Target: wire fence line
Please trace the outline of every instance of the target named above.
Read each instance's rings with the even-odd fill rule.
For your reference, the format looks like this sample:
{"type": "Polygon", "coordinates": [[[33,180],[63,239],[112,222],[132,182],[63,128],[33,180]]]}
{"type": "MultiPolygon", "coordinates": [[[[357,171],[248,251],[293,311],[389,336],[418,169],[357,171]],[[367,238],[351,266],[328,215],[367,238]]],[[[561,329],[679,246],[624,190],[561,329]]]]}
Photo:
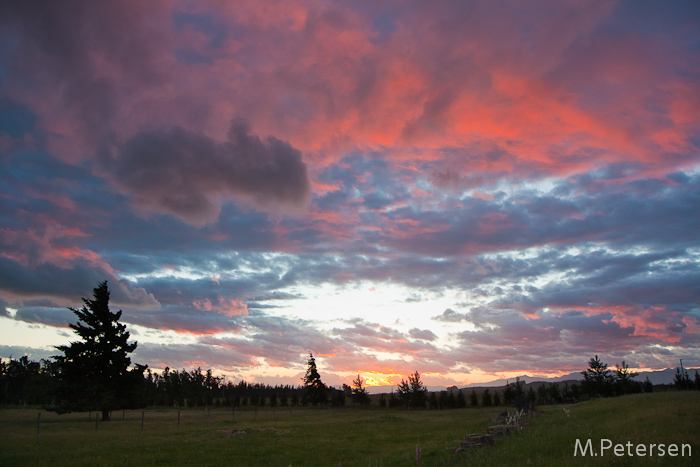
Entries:
{"type": "MultiPolygon", "coordinates": [[[[12,409],[24,414],[12,420],[5,420],[4,423],[26,426],[35,422],[37,438],[68,424],[72,426],[94,426],[94,431],[98,432],[102,427],[131,425],[132,429],[143,431],[155,428],[158,429],[172,427],[180,428],[190,426],[228,426],[242,423],[280,421],[294,417],[312,415],[320,412],[352,410],[347,408],[297,407],[271,407],[208,408],[155,408],[112,411],[109,422],[104,422],[100,419],[101,413],[94,411],[65,414],[60,415],[45,411],[35,412],[36,408],[26,407],[18,409],[12,409]]],[[[9,410],[0,407],[0,411],[9,410]]]]}

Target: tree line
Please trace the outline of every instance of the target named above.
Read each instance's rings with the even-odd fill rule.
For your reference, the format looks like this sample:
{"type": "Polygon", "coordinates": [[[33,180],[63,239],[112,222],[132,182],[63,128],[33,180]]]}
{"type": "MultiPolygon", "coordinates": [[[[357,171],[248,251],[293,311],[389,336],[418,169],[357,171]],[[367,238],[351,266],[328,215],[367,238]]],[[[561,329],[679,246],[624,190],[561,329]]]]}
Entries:
{"type": "MultiPolygon", "coordinates": [[[[0,360],[0,404],[33,404],[60,413],[79,411],[101,411],[103,420],[109,420],[112,410],[141,408],[150,405],[188,407],[206,406],[255,407],[261,406],[278,407],[317,405],[343,406],[347,405],[366,406],[372,401],[359,374],[351,386],[343,384],[341,389],[330,388],[322,382],[313,354],[309,353],[306,372],[300,385],[273,386],[242,381],[235,384],[213,374],[211,369],[173,370],[166,368],[160,373],[154,372],[145,365],[132,364],[129,354],[136,349],[137,343],[128,341],[130,334],[119,321],[122,312],[113,313],[109,309],[109,291],[105,280],[95,288],[91,299],[83,298],[84,306],[80,309],[70,308],[78,318],[78,323],[68,324],[81,339],[68,345],[55,347],[63,354],[36,363],[25,356],[18,359],[0,360]]],[[[523,408],[536,404],[573,402],[590,397],[611,397],[654,390],[648,378],[643,382],[636,381],[637,373],[632,371],[624,360],[613,371],[595,355],[582,373],[582,383],[542,383],[536,391],[531,384],[526,392],[524,383],[518,379],[513,383],[507,383],[502,391],[485,388],[478,396],[474,388],[468,397],[456,388],[429,393],[417,371],[397,384],[397,392],[379,395],[379,407],[404,407],[408,409],[449,409],[482,406],[514,405],[523,408]]],[[[692,381],[681,363],[673,382],[678,389],[700,389],[700,376],[697,371],[692,381]]]]}
{"type": "MultiPolygon", "coordinates": [[[[210,369],[203,372],[201,368],[177,371],[166,367],[162,373],[152,372],[146,365],[132,364],[130,355],[137,347],[137,342],[129,342],[130,334],[119,320],[123,311],[113,312],[109,309],[110,294],[106,280],[93,289],[93,298],[83,298],[83,308],[69,308],[78,318],[78,322],[68,325],[80,339],[68,345],[56,347],[62,354],[35,362],[24,356],[18,360],[0,361],[0,404],[38,404],[49,410],[61,413],[84,411],[102,411],[102,421],[109,421],[112,410],[141,408],[149,405],[184,406],[284,406],[328,404],[338,406],[345,405],[346,391],[327,387],[320,379],[313,355],[309,354],[308,367],[302,386],[272,386],[241,381],[235,384],[213,375],[210,369]]],[[[358,374],[358,388],[351,388],[346,394],[364,404],[367,395],[358,374]]]]}
{"type": "MultiPolygon", "coordinates": [[[[325,404],[332,406],[345,406],[348,400],[352,400],[352,394],[333,388],[326,388],[323,399],[315,399],[309,396],[308,389],[302,385],[274,385],[247,382],[243,379],[235,383],[213,375],[211,369],[204,371],[199,367],[191,370],[172,370],[166,367],[162,372],[154,372],[147,368],[130,398],[124,396],[122,404],[113,404],[110,410],[141,408],[150,406],[185,407],[289,407],[325,404]]],[[[43,359],[39,362],[29,360],[26,355],[18,359],[0,360],[0,405],[40,405],[48,408],[57,407],[57,389],[59,374],[55,361],[43,359]]],[[[64,406],[63,412],[95,410],[96,404],[92,404],[87,400],[70,408],[64,406]]]]}

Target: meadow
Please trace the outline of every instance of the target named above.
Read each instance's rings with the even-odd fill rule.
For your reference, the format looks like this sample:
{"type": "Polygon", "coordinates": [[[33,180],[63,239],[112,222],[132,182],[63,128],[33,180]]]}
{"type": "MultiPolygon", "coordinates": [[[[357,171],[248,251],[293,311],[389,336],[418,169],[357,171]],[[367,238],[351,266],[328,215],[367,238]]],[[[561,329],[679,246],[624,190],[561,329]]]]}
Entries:
{"type": "Polygon", "coordinates": [[[573,405],[538,406],[537,415],[519,432],[497,441],[495,446],[458,453],[452,453],[467,433],[485,433],[491,417],[503,408],[473,408],[450,410],[351,409],[273,408],[239,411],[222,408],[207,410],[200,408],[182,409],[179,416],[176,409],[149,409],[113,413],[112,422],[95,422],[95,414],[80,413],[61,415],[30,408],[0,408],[0,465],[101,466],[186,465],[228,466],[416,466],[416,448],[420,447],[420,466],[511,465],[697,465],[700,458],[700,391],[639,394],[607,399],[597,399],[573,405]],[[609,439],[615,444],[691,444],[692,456],[649,456],[626,455],[617,457],[611,448],[602,456],[574,456],[575,441],[591,439],[593,448],[599,450],[601,439],[609,439]]]}

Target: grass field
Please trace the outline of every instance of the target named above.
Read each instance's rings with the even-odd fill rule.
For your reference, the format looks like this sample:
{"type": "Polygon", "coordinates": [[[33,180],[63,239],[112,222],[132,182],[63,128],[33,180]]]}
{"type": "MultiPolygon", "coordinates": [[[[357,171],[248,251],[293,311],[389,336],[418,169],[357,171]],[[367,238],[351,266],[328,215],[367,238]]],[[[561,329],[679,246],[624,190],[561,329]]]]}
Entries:
{"type": "Polygon", "coordinates": [[[494,465],[700,465],[700,392],[633,395],[619,398],[593,400],[575,405],[539,407],[537,416],[520,432],[498,441],[495,446],[452,454],[467,433],[483,433],[489,425],[488,417],[497,414],[498,408],[487,408],[433,411],[408,411],[389,409],[263,409],[232,413],[230,409],[190,409],[181,411],[179,428],[177,410],[145,409],[143,431],[141,427],[142,410],[113,414],[113,422],[103,423],[88,419],[88,413],[61,415],[41,411],[40,433],[37,437],[37,418],[40,411],[29,409],[0,409],[0,466],[92,466],[193,465],[226,466],[416,466],[416,446],[421,447],[421,466],[494,465]],[[655,444],[691,444],[692,457],[666,456],[641,457],[634,455],[615,456],[612,447],[602,456],[573,457],[577,437],[582,443],[591,438],[593,449],[600,451],[600,439],[610,439],[612,443],[655,444]],[[246,434],[233,434],[234,429],[246,434]]]}

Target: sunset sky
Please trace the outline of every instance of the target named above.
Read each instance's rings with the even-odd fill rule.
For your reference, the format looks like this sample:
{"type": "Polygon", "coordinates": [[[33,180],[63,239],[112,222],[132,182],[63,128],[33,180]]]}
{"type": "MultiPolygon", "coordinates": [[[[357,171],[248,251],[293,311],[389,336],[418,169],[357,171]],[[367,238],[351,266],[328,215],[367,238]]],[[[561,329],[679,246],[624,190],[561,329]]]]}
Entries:
{"type": "Polygon", "coordinates": [[[109,281],[112,311],[120,310],[137,347],[131,359],[155,369],[203,367],[233,380],[300,385],[309,351],[314,352],[323,381],[330,385],[349,384],[358,372],[371,384],[395,384],[415,370],[429,386],[465,385],[524,374],[554,376],[582,370],[595,353],[611,366],[624,360],[640,370],[700,365],[700,1],[681,1],[190,1],[1,2],[0,18],[0,357],[46,358],[76,337],[66,325],[77,321],[71,310],[103,280],[109,281]]]}

